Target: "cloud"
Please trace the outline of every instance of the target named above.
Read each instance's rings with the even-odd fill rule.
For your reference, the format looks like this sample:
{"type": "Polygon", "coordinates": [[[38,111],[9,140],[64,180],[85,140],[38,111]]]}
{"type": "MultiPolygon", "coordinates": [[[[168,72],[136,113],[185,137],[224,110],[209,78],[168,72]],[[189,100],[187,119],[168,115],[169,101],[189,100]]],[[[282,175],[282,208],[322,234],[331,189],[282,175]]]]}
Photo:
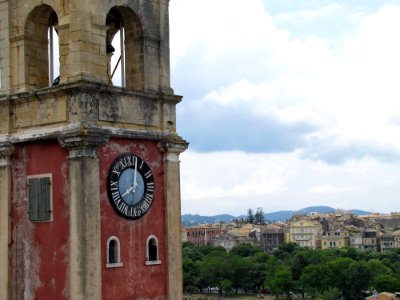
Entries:
{"type": "Polygon", "coordinates": [[[238,213],[243,210],[244,212],[255,203],[257,199],[261,199],[267,195],[277,194],[286,189],[284,178],[286,172],[290,172],[283,163],[284,157],[275,156],[275,159],[265,159],[265,154],[250,154],[239,151],[200,153],[189,150],[181,155],[182,161],[182,186],[183,212],[194,211],[201,213],[211,209],[213,211],[217,213],[227,212],[238,213]]]}
{"type": "MultiPolygon", "coordinates": [[[[357,29],[352,31],[334,47],[316,35],[299,38],[288,31],[277,26],[260,1],[248,1],[244,7],[239,0],[231,2],[229,14],[222,14],[224,1],[218,4],[210,14],[204,11],[205,2],[187,1],[195,5],[185,13],[192,16],[187,24],[175,24],[176,28],[182,28],[200,34],[181,42],[175,55],[175,82],[179,89],[184,89],[184,102],[178,110],[179,132],[190,140],[193,148],[201,151],[238,150],[257,152],[269,152],[290,151],[301,148],[304,154],[316,159],[326,159],[331,162],[341,162],[349,158],[359,158],[365,155],[375,156],[385,159],[396,159],[400,149],[400,140],[392,138],[400,134],[400,128],[389,124],[395,113],[400,113],[400,92],[396,78],[400,69],[400,43],[393,37],[400,26],[400,6],[385,6],[373,14],[358,18],[357,29]],[[202,14],[207,14],[207,22],[195,22],[202,14]],[[224,22],[220,25],[220,17],[224,22]]],[[[322,7],[314,17],[330,12],[339,12],[338,6],[322,7]]]]}
{"type": "MultiPolygon", "coordinates": [[[[186,107],[184,112],[180,112],[180,124],[177,128],[182,135],[191,137],[191,148],[201,151],[239,150],[251,152],[279,152],[292,151],[297,148],[304,147],[306,142],[306,135],[318,129],[318,120],[306,119],[299,115],[295,108],[291,107],[286,110],[280,110],[275,107],[264,107],[263,112],[239,106],[226,106],[205,101],[197,103],[186,107]]],[[[311,110],[308,115],[313,115],[311,110]]],[[[297,108],[300,112],[303,108],[297,108]]]]}
{"type": "Polygon", "coordinates": [[[340,165],[333,165],[320,160],[310,160],[302,157],[300,152],[282,153],[247,153],[239,151],[233,151],[202,153],[189,150],[181,154],[182,213],[212,214],[229,213],[235,215],[245,214],[248,208],[263,207],[265,212],[289,209],[298,209],[314,205],[329,205],[335,208],[349,209],[358,208],[381,212],[388,212],[398,210],[399,197],[398,188],[400,180],[400,163],[385,163],[372,158],[352,159],[340,165]]]}
{"type": "Polygon", "coordinates": [[[342,193],[347,191],[350,189],[347,187],[335,187],[329,184],[325,184],[323,185],[315,186],[310,188],[308,191],[309,193],[316,194],[329,194],[327,195],[342,193]]]}
{"type": "Polygon", "coordinates": [[[273,5],[289,5],[281,1],[237,0],[173,0],[171,4],[171,50],[172,84],[177,94],[183,94],[184,98],[177,108],[178,132],[191,143],[190,150],[182,154],[182,212],[244,214],[248,208],[264,207],[264,211],[301,208],[306,206],[324,204],[346,209],[359,208],[376,211],[398,210],[399,197],[400,117],[400,91],[398,84],[400,65],[400,41],[397,37],[400,26],[400,6],[361,2],[329,1],[322,5],[317,1],[304,2],[290,1],[290,7],[298,8],[281,12],[273,5]]]}

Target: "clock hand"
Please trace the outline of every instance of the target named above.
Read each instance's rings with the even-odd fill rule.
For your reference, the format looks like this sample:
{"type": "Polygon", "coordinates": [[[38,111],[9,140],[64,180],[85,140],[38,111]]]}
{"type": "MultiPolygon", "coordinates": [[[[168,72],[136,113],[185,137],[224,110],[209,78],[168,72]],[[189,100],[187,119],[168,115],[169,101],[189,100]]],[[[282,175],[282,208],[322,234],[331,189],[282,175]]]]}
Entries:
{"type": "Polygon", "coordinates": [[[138,186],[137,181],[137,160],[136,160],[134,172],[134,176],[133,189],[134,194],[136,191],[136,187],[138,186]]]}
{"type": "Polygon", "coordinates": [[[132,192],[133,189],[134,191],[134,186],[131,186],[131,187],[127,189],[125,193],[121,195],[122,198],[126,196],[127,195],[132,192]]]}

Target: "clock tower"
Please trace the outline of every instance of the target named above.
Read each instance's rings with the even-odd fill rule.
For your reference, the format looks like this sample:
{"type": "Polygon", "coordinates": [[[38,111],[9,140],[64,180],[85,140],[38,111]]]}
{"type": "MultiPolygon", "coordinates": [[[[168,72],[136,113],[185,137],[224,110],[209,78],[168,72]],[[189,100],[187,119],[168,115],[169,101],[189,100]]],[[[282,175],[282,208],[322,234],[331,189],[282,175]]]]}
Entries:
{"type": "Polygon", "coordinates": [[[189,144],[176,133],[176,106],[181,100],[170,86],[169,41],[169,0],[123,0],[69,1],[39,0],[21,1],[0,0],[0,299],[68,299],[91,300],[108,299],[175,300],[182,299],[182,272],[181,268],[179,156],[189,144]]]}

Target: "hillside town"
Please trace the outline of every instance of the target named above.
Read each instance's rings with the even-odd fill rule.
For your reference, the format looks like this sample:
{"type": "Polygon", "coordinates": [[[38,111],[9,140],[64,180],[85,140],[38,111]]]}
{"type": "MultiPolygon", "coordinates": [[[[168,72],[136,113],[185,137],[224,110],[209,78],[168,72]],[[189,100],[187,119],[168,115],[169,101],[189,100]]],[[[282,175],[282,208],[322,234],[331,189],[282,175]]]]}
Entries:
{"type": "Polygon", "coordinates": [[[312,213],[305,215],[294,215],[291,219],[284,222],[264,223],[248,222],[248,220],[234,220],[230,223],[204,224],[193,227],[182,227],[182,242],[187,242],[199,246],[205,245],[222,246],[228,251],[239,244],[246,243],[260,246],[265,252],[273,252],[283,243],[295,243],[300,246],[312,249],[336,249],[350,247],[364,251],[374,251],[381,252],[400,247],[400,212],[393,212],[389,214],[374,213],[369,215],[361,215],[357,216],[353,213],[339,210],[333,213],[312,213]]]}

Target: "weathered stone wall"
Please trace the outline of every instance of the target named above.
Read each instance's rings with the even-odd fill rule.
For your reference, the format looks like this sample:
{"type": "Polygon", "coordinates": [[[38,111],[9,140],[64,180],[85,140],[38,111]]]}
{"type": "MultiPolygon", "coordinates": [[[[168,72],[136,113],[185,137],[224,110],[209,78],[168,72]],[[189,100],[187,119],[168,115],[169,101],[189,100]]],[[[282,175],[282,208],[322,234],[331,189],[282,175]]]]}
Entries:
{"type": "Polygon", "coordinates": [[[0,39],[2,63],[2,90],[6,92],[22,92],[45,87],[48,82],[47,65],[47,20],[52,12],[56,13],[58,20],[57,30],[59,35],[60,61],[60,83],[81,81],[81,80],[104,83],[109,83],[107,72],[108,60],[105,46],[106,32],[106,16],[112,7],[116,7],[122,12],[126,29],[126,66],[127,87],[135,89],[161,91],[171,93],[169,75],[169,40],[168,17],[168,1],[127,0],[123,1],[81,1],[77,0],[63,1],[48,1],[34,0],[30,1],[0,1],[0,39]],[[134,20],[138,24],[132,28],[128,27],[134,20]]]}

